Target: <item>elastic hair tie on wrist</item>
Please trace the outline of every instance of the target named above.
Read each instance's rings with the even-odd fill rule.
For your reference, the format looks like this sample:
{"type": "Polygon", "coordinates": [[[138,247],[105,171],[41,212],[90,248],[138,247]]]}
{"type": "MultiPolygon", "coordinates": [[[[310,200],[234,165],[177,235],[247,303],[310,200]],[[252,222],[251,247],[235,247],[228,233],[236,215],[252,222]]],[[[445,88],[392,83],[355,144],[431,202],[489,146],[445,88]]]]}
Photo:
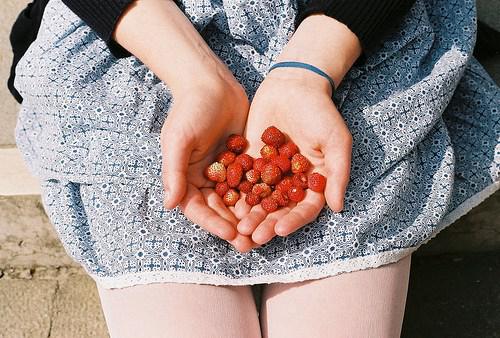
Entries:
{"type": "Polygon", "coordinates": [[[288,67],[297,68],[301,68],[309,70],[321,76],[322,76],[328,80],[332,88],[332,96],[336,89],[334,81],[329,75],[320,69],[310,64],[302,62],[292,61],[283,61],[285,62],[280,62],[276,63],[270,67],[269,72],[275,68],[288,67]]]}

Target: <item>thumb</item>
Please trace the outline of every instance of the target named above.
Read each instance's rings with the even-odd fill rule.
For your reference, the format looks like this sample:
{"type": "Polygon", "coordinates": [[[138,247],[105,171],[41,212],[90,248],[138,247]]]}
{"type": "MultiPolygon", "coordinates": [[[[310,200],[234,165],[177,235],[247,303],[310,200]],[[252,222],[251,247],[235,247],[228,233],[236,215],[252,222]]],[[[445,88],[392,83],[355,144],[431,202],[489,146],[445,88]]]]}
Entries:
{"type": "Polygon", "coordinates": [[[350,173],[352,150],[352,141],[348,140],[347,144],[341,146],[337,145],[330,147],[332,149],[326,149],[325,156],[325,162],[328,175],[327,178],[327,182],[325,190],[325,196],[328,206],[335,212],[340,212],[344,207],[344,199],[350,177],[350,173]]]}
{"type": "Polygon", "coordinates": [[[192,149],[192,145],[187,138],[181,137],[172,132],[173,131],[168,132],[166,127],[162,132],[161,148],[162,154],[162,182],[164,190],[164,207],[168,209],[175,208],[181,201],[186,193],[187,187],[187,171],[192,149]]]}

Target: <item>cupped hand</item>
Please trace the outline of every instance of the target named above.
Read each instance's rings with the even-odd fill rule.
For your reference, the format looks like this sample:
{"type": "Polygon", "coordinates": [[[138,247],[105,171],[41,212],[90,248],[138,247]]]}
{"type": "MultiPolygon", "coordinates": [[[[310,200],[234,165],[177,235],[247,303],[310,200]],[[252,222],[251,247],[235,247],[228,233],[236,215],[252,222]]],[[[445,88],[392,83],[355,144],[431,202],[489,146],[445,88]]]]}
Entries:
{"type": "Polygon", "coordinates": [[[203,174],[205,168],[211,163],[218,153],[224,149],[224,141],[230,133],[242,134],[247,116],[249,107],[248,99],[242,87],[235,81],[218,81],[198,86],[194,84],[185,91],[177,91],[174,97],[174,103],[162,128],[161,133],[162,167],[162,179],[164,190],[164,206],[169,209],[179,206],[186,216],[206,230],[215,235],[228,241],[237,249],[242,252],[248,251],[255,246],[250,237],[238,233],[235,228],[238,221],[233,210],[225,206],[220,196],[216,194],[213,188],[214,184],[205,178],[203,174]]]}
{"type": "Polygon", "coordinates": [[[293,68],[278,68],[271,71],[261,84],[252,102],[246,126],[245,135],[249,142],[249,154],[255,157],[260,157],[259,150],[264,145],[260,138],[263,131],[270,126],[275,126],[283,132],[298,146],[300,153],[309,159],[312,165],[312,171],[319,172],[328,179],[324,195],[308,189],[305,197],[302,201],[268,214],[259,204],[251,208],[241,199],[236,206],[236,214],[241,215],[237,230],[242,234],[251,236],[254,242],[261,245],[269,241],[277,235],[285,237],[316,218],[326,203],[334,212],[339,212],[343,209],[345,192],[349,181],[351,159],[352,137],[341,115],[331,99],[331,90],[327,80],[307,70],[293,68]]]}
{"type": "Polygon", "coordinates": [[[231,133],[242,133],[248,111],[248,101],[245,92],[227,67],[208,45],[188,18],[174,1],[136,1],[126,8],[117,22],[113,35],[113,39],[144,63],[156,76],[167,84],[172,91],[174,103],[162,128],[160,136],[162,159],[162,181],[165,192],[164,207],[170,209],[179,205],[186,216],[211,233],[229,241],[240,251],[248,251],[252,244],[248,237],[239,235],[235,230],[236,220],[233,212],[224,206],[219,196],[211,189],[212,185],[203,176],[204,167],[213,160],[224,139],[231,133]]]}

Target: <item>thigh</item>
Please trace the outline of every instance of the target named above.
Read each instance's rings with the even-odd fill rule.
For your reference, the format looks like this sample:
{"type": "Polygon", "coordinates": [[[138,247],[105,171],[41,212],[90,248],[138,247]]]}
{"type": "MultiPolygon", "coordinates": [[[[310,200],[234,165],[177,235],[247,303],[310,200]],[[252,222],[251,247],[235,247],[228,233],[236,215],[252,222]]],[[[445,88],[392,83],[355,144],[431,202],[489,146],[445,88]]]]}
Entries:
{"type": "Polygon", "coordinates": [[[232,338],[236,337],[261,338],[257,310],[250,286],[219,286],[199,284],[175,283],[152,283],[119,289],[107,289],[97,286],[105,318],[111,338],[192,338],[232,338]]]}
{"type": "Polygon", "coordinates": [[[400,336],[406,300],[411,259],[411,254],[396,262],[372,269],[362,270],[316,280],[294,283],[277,283],[264,286],[261,311],[261,323],[263,337],[278,338],[308,337],[312,338],[329,337],[338,337],[361,338],[374,337],[395,338],[400,336]]]}

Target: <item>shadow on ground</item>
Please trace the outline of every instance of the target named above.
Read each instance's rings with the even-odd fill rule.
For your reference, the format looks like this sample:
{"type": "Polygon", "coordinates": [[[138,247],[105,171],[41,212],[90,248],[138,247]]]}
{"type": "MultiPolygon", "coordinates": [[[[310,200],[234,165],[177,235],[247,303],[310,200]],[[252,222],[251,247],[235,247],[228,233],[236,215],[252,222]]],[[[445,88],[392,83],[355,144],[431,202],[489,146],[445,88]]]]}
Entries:
{"type": "Polygon", "coordinates": [[[495,251],[484,253],[475,253],[418,257],[413,257],[405,317],[403,327],[402,338],[487,338],[500,337],[500,252],[495,251]]]}

